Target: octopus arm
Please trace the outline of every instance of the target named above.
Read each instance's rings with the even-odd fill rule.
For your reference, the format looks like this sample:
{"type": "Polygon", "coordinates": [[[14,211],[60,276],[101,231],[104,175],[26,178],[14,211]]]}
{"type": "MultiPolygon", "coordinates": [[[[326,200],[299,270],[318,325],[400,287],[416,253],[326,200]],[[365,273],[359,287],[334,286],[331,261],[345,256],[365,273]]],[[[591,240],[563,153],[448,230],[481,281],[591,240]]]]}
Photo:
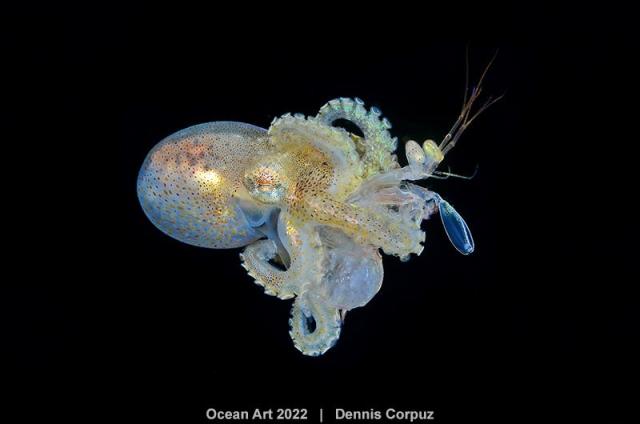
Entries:
{"type": "MultiPolygon", "coordinates": [[[[408,220],[385,205],[380,206],[378,197],[368,198],[359,204],[337,201],[326,195],[320,194],[307,200],[309,209],[313,211],[314,219],[319,223],[339,229],[358,243],[382,248],[385,253],[405,257],[412,253],[420,253],[423,248],[421,244],[424,240],[424,233],[420,229],[420,224],[413,220],[408,220]]],[[[375,194],[380,197],[380,192],[375,194]]]]}
{"type": "Polygon", "coordinates": [[[296,348],[306,355],[315,356],[323,354],[335,344],[339,337],[342,323],[338,309],[329,305],[320,297],[316,295],[311,291],[308,291],[296,298],[292,308],[292,312],[290,320],[290,335],[296,348]]]}
{"type": "Polygon", "coordinates": [[[294,151],[304,144],[323,153],[329,158],[336,171],[333,175],[335,179],[330,190],[334,195],[342,196],[352,192],[361,181],[363,172],[363,167],[354,142],[352,138],[344,129],[332,127],[321,122],[315,117],[294,116],[287,114],[274,120],[269,128],[268,134],[277,151],[294,151]]]}
{"type": "Polygon", "coordinates": [[[343,119],[353,122],[362,132],[365,138],[355,137],[358,151],[362,154],[362,159],[364,166],[364,177],[398,167],[396,156],[391,154],[397,149],[397,138],[390,135],[389,130],[392,126],[386,118],[381,118],[381,112],[375,107],[367,111],[361,99],[339,98],[330,101],[323,106],[316,117],[319,121],[329,126],[339,119],[343,119]]]}
{"type": "Polygon", "coordinates": [[[311,226],[295,226],[286,212],[282,211],[279,215],[276,232],[267,233],[269,238],[261,240],[249,245],[240,255],[243,266],[254,279],[257,284],[263,286],[267,294],[276,296],[282,299],[288,299],[302,292],[306,285],[318,283],[322,276],[322,248],[317,234],[311,226]],[[285,265],[285,270],[279,268],[272,264],[273,260],[278,260],[285,265]],[[278,254],[279,247],[285,251],[278,254]]]}
{"type": "Polygon", "coordinates": [[[273,295],[283,299],[294,297],[294,292],[286,287],[286,272],[279,269],[269,262],[276,258],[277,250],[277,245],[272,239],[262,239],[248,245],[240,256],[242,261],[242,265],[255,280],[257,284],[264,287],[266,294],[273,295]]]}

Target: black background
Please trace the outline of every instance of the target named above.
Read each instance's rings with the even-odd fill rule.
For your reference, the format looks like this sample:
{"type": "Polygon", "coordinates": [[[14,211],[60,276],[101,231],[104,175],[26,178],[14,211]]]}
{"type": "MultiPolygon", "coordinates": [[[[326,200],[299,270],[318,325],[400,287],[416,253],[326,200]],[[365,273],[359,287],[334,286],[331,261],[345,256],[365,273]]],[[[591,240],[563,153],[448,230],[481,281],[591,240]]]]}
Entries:
{"type": "Polygon", "coordinates": [[[18,214],[28,219],[12,252],[21,257],[5,307],[3,347],[11,354],[12,390],[23,402],[13,403],[23,421],[76,416],[146,422],[204,422],[205,409],[309,408],[314,422],[318,409],[433,409],[439,422],[555,420],[574,422],[587,418],[616,422],[632,421],[632,345],[637,337],[637,303],[631,295],[630,259],[633,252],[633,158],[625,149],[635,135],[625,129],[633,109],[622,12],[611,10],[467,7],[449,11],[391,10],[380,6],[370,15],[318,4],[265,10],[246,4],[235,10],[216,8],[193,10],[76,10],[23,14],[5,38],[11,55],[7,88],[15,94],[6,117],[21,153],[15,156],[22,185],[7,187],[12,196],[32,202],[18,214]],[[265,296],[240,267],[239,250],[214,251],[184,245],[163,235],[146,219],[136,200],[135,179],[146,153],[165,136],[190,125],[214,120],[235,120],[267,127],[273,118],[290,111],[312,115],[330,98],[356,96],[381,109],[401,141],[442,138],[460,110],[464,85],[465,48],[468,44],[472,81],[498,48],[500,54],[486,79],[486,93],[507,94],[469,129],[445,162],[455,173],[470,174],[478,164],[479,174],[472,180],[429,181],[428,185],[456,206],[473,230],[477,252],[466,258],[452,249],[437,219],[426,223],[427,243],[424,253],[405,264],[386,256],[384,287],[366,307],[349,312],[338,344],[321,358],[303,357],[290,343],[287,324],[291,302],[265,296]]]}

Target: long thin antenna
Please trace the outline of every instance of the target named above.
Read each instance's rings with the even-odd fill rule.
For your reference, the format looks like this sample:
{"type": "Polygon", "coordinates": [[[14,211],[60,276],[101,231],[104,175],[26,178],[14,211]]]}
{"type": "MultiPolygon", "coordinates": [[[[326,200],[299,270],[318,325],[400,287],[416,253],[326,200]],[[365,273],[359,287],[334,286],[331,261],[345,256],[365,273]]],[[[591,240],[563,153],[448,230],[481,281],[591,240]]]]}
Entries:
{"type": "Polygon", "coordinates": [[[466,67],[465,78],[465,89],[464,100],[461,112],[458,118],[450,130],[439,145],[440,149],[444,155],[454,147],[464,130],[485,110],[503,97],[504,94],[496,98],[489,97],[485,103],[471,116],[471,110],[475,102],[479,97],[482,92],[482,84],[486,75],[496,58],[499,51],[498,48],[482,73],[477,83],[472,89],[470,97],[468,97],[468,82],[469,78],[468,51],[468,46],[467,46],[465,62],[466,67]]]}
{"type": "Polygon", "coordinates": [[[465,50],[465,85],[463,103],[462,108],[463,110],[465,106],[467,101],[469,84],[469,46],[467,43],[465,50]]]}

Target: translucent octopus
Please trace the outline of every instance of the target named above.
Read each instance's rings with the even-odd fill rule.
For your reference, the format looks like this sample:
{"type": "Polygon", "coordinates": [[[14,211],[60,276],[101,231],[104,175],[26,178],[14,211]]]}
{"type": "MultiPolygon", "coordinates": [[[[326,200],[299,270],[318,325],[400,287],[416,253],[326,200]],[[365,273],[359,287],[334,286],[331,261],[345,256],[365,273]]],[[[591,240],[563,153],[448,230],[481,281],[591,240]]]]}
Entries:
{"type": "Polygon", "coordinates": [[[395,153],[397,140],[388,133],[391,126],[376,108],[367,109],[360,99],[339,98],[326,103],[316,116],[286,115],[273,120],[268,130],[240,122],[213,122],[189,127],[165,138],[150,151],[143,164],[137,180],[138,197],[144,212],[155,226],[173,238],[192,245],[217,249],[245,247],[240,255],[243,266],[267,294],[283,299],[294,298],[290,320],[290,334],[296,348],[306,355],[322,355],[337,342],[346,311],[367,305],[380,288],[383,278],[382,252],[405,260],[422,252],[425,235],[421,228],[422,221],[437,213],[453,246],[465,255],[474,251],[474,242],[466,223],[451,205],[435,192],[409,182],[448,175],[435,170],[467,126],[491,101],[471,116],[471,106],[481,92],[479,83],[464,104],[459,118],[441,143],[408,141],[405,146],[407,166],[400,166],[395,153]],[[361,130],[362,137],[332,125],[338,120],[349,120],[361,130]]]}

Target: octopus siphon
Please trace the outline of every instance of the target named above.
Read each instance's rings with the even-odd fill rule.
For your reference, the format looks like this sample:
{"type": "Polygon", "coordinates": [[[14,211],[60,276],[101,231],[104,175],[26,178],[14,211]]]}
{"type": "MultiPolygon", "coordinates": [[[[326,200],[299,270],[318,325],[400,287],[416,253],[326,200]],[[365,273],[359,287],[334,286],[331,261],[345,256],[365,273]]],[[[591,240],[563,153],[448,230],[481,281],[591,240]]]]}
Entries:
{"type": "Polygon", "coordinates": [[[273,120],[268,130],[245,123],[224,121],[195,125],[168,136],[151,150],[144,161],[137,180],[137,193],[142,208],[151,222],[164,233],[184,243],[214,249],[244,248],[240,256],[242,265],[265,293],[284,299],[294,299],[289,323],[291,337],[296,348],[306,355],[316,356],[324,353],[336,343],[347,311],[366,305],[380,289],[383,279],[382,252],[405,260],[422,252],[425,235],[420,223],[438,213],[446,233],[455,248],[464,255],[474,252],[474,242],[467,224],[456,210],[438,194],[411,182],[453,175],[436,169],[465,129],[478,114],[497,99],[489,100],[472,115],[471,108],[481,91],[482,79],[465,99],[460,116],[440,144],[428,139],[421,145],[411,140],[405,144],[406,165],[401,167],[395,154],[397,139],[389,134],[391,125],[376,107],[367,109],[360,99],[342,98],[328,101],[315,116],[285,115],[273,120]],[[334,125],[339,120],[348,120],[362,132],[357,135],[334,125]]]}

